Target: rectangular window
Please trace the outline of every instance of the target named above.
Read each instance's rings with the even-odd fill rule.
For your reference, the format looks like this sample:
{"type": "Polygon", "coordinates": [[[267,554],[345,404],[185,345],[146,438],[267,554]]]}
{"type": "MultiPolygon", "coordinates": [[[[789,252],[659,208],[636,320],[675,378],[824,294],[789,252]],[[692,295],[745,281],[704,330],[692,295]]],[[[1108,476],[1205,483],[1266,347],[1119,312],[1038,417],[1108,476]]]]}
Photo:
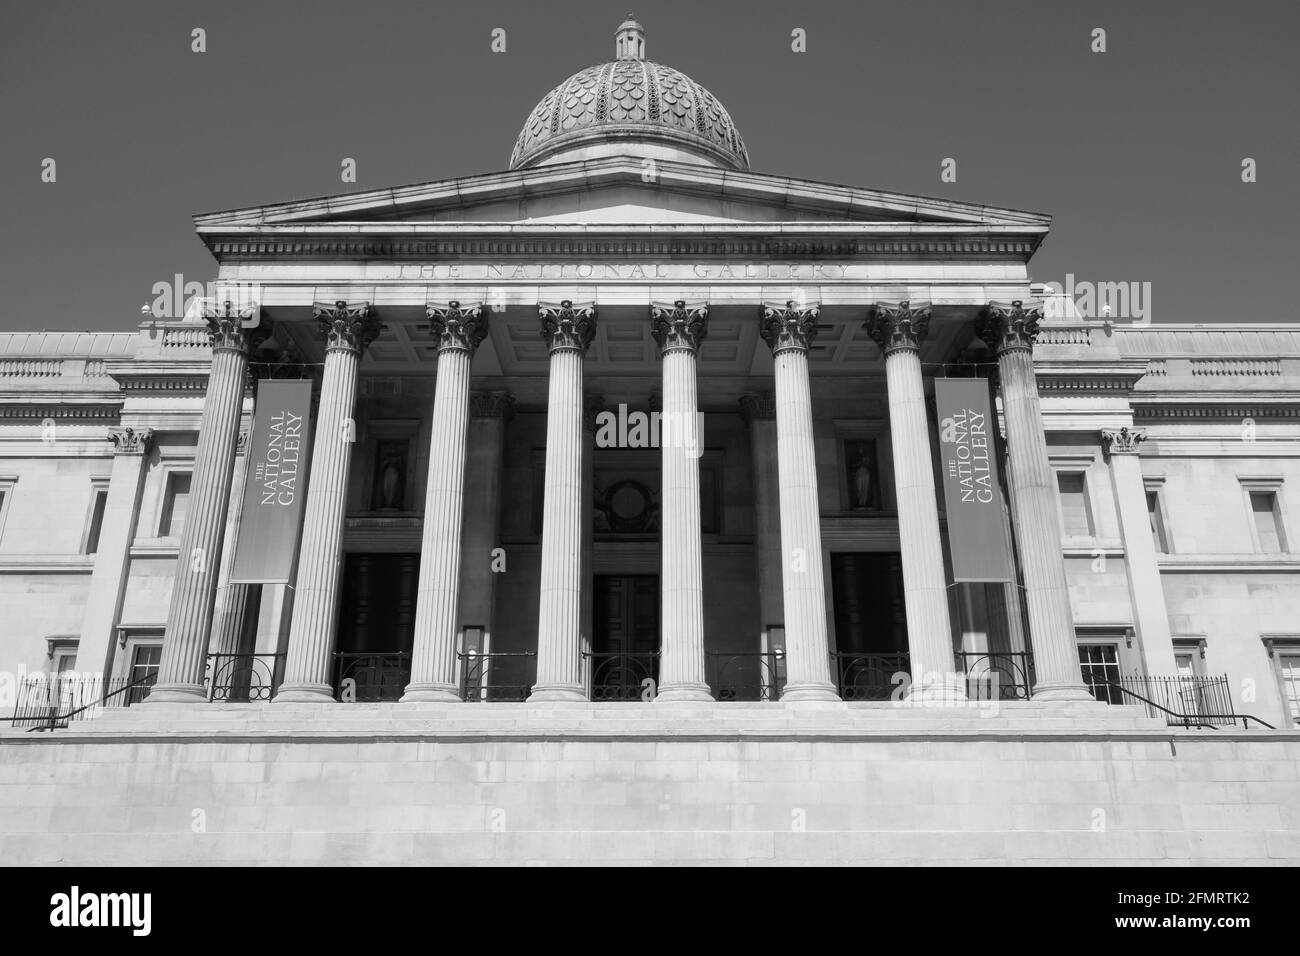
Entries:
{"type": "Polygon", "coordinates": [[[1121,691],[1107,682],[1119,683],[1120,673],[1117,644],[1082,644],[1077,647],[1084,682],[1089,686],[1097,700],[1106,703],[1116,704],[1123,703],[1121,691]]]}
{"type": "Polygon", "coordinates": [[[168,477],[158,533],[159,537],[173,537],[181,534],[188,507],[191,484],[191,474],[183,472],[173,472],[168,477]]]}
{"type": "Polygon", "coordinates": [[[1081,472],[1057,472],[1057,478],[1062,521],[1064,534],[1068,537],[1092,537],[1094,532],[1087,496],[1085,474],[1081,472]]]}
{"type": "Polygon", "coordinates": [[[1278,649],[1276,656],[1283,700],[1283,709],[1294,725],[1300,727],[1300,648],[1278,649]]]}
{"type": "Polygon", "coordinates": [[[1155,548],[1158,553],[1169,553],[1170,550],[1163,512],[1160,494],[1158,490],[1148,489],[1146,493],[1147,507],[1155,548]]]}
{"type": "MultiPolygon", "coordinates": [[[[128,680],[128,684],[133,684],[137,681],[148,678],[156,679],[161,660],[162,644],[138,644],[135,648],[128,680]]],[[[152,685],[151,681],[132,688],[127,694],[130,703],[134,704],[144,700],[148,695],[152,685]]]]}
{"type": "Polygon", "coordinates": [[[97,553],[100,535],[106,507],[108,493],[106,488],[96,487],[93,492],[92,505],[86,535],[84,554],[93,554],[97,553]]]}
{"type": "Polygon", "coordinates": [[[1263,553],[1274,554],[1286,551],[1282,533],[1280,515],[1278,509],[1278,497],[1276,491],[1250,491],[1249,497],[1258,548],[1263,553]]]}

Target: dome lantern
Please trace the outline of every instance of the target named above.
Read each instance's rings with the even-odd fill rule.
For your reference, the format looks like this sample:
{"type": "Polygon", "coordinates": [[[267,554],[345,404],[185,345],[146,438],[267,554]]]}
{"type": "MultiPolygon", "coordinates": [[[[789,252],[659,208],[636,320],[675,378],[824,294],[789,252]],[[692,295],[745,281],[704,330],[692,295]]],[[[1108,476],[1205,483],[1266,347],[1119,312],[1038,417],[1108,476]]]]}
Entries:
{"type": "Polygon", "coordinates": [[[645,60],[645,30],[629,13],[626,21],[620,25],[616,33],[616,59],[621,60],[632,59],[645,60]]]}

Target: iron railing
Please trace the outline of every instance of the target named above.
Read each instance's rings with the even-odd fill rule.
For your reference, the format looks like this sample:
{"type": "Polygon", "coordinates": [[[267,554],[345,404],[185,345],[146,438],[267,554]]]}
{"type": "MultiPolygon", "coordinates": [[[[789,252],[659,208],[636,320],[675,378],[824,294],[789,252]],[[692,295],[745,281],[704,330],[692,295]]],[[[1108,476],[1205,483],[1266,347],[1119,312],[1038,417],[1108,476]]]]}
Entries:
{"type": "Polygon", "coordinates": [[[619,652],[583,653],[582,657],[590,662],[591,674],[591,686],[590,699],[594,701],[629,701],[653,698],[658,686],[659,666],[659,651],[647,652],[619,652]]]}
{"type": "Polygon", "coordinates": [[[778,700],[784,679],[784,656],[781,651],[733,652],[721,652],[707,651],[706,656],[706,673],[715,698],[720,701],[763,701],[778,700]]]}
{"type": "Polygon", "coordinates": [[[398,701],[410,681],[411,652],[397,651],[376,653],[362,652],[335,652],[335,696],[339,701],[357,702],[398,701]]]}
{"type": "Polygon", "coordinates": [[[208,701],[249,702],[269,701],[277,690],[283,675],[283,669],[286,653],[247,654],[225,653],[208,653],[206,677],[208,701]]]}
{"type": "Polygon", "coordinates": [[[458,655],[461,665],[461,699],[468,702],[491,701],[521,701],[526,700],[535,681],[536,665],[536,652],[520,652],[462,653],[458,655]]]}
{"type": "Polygon", "coordinates": [[[14,727],[27,727],[29,731],[65,728],[73,720],[94,719],[103,707],[126,707],[145,699],[158,675],[154,672],[137,678],[112,678],[106,681],[100,677],[74,677],[35,675],[28,678],[19,686],[14,714],[2,719],[13,723],[14,727]]]}
{"type": "Polygon", "coordinates": [[[958,670],[966,675],[967,697],[973,700],[1030,700],[1035,679],[1033,657],[1031,652],[955,652],[955,660],[958,670]]]}
{"type": "Polygon", "coordinates": [[[1236,713],[1231,698],[1230,686],[1227,675],[1216,676],[1164,675],[1146,676],[1135,675],[1111,680],[1096,675],[1086,681],[1099,701],[1113,704],[1138,702],[1145,705],[1150,716],[1165,718],[1167,725],[1188,728],[1214,729],[1235,726],[1239,723],[1248,730],[1251,720],[1273,730],[1272,725],[1252,715],[1236,713]]]}
{"type": "Polygon", "coordinates": [[[897,675],[910,675],[909,653],[878,653],[836,652],[831,655],[833,668],[839,688],[841,698],[847,701],[868,701],[889,700],[895,696],[896,688],[907,685],[907,680],[900,680],[897,675]]]}

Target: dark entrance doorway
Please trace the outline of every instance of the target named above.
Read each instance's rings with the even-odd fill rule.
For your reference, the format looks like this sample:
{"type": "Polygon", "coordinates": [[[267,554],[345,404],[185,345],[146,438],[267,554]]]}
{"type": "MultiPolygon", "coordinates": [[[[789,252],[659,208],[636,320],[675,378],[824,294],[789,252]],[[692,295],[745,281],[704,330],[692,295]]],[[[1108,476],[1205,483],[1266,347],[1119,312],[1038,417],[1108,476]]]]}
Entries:
{"type": "Polygon", "coordinates": [[[906,619],[900,554],[891,552],[832,553],[831,562],[836,638],[835,668],[842,697],[847,700],[888,700],[901,682],[894,675],[909,672],[906,619]]]}
{"type": "Polygon", "coordinates": [[[345,560],[335,666],[335,696],[348,695],[356,701],[398,700],[409,682],[418,582],[419,554],[348,553],[345,560]]]}
{"type": "Polygon", "coordinates": [[[657,687],[659,650],[659,579],[657,575],[595,575],[592,650],[590,657],[592,700],[635,700],[641,698],[649,680],[657,687]]]}

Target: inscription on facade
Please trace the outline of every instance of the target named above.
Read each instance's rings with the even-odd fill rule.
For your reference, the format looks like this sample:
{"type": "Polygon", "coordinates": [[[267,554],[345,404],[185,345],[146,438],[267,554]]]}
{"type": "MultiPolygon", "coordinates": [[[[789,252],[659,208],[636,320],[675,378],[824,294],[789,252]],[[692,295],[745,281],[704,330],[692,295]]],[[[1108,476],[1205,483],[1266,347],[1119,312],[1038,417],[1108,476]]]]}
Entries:
{"type": "Polygon", "coordinates": [[[691,279],[715,280],[800,281],[842,279],[848,274],[846,265],[830,263],[760,263],[756,264],[696,263],[577,262],[573,263],[437,263],[402,265],[399,277],[410,279],[488,281],[569,281],[588,280],[621,281],[691,279]]]}

